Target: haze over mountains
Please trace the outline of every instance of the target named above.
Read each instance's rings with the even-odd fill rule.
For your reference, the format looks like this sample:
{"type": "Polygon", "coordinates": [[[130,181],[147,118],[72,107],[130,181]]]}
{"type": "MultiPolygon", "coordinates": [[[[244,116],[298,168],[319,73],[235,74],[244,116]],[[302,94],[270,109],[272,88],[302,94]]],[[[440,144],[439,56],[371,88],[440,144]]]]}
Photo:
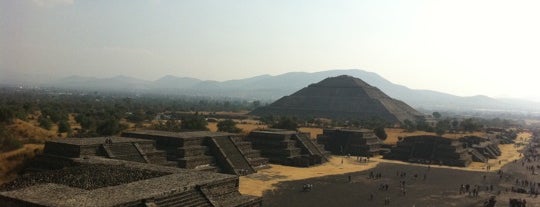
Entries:
{"type": "MultiPolygon", "coordinates": [[[[307,86],[312,83],[318,82],[328,77],[347,75],[359,78],[367,83],[376,87],[393,98],[401,100],[418,109],[435,110],[469,111],[474,110],[499,111],[515,111],[540,112],[539,103],[529,101],[513,99],[498,99],[482,96],[463,97],[430,90],[421,90],[411,89],[405,86],[392,83],[375,73],[354,69],[348,70],[331,70],[313,73],[299,72],[292,72],[274,76],[264,75],[243,79],[224,81],[208,81],[185,77],[179,77],[168,75],[154,81],[143,80],[125,76],[117,76],[110,78],[102,78],[75,76],[66,77],[59,80],[38,82],[39,86],[73,89],[104,90],[124,91],[135,92],[200,96],[221,97],[227,97],[273,101],[307,86]]],[[[14,81],[8,82],[1,80],[5,84],[14,84],[14,81]]]]}

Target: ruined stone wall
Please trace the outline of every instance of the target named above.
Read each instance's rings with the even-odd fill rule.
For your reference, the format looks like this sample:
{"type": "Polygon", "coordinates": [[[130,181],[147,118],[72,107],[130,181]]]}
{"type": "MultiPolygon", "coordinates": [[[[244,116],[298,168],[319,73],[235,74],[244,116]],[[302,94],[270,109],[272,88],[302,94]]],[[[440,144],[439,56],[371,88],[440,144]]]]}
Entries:
{"type": "Polygon", "coordinates": [[[45,144],[44,153],[47,154],[57,155],[67,157],[80,157],[81,151],[80,147],[78,146],[63,143],[53,142],[46,142],[45,144]]]}

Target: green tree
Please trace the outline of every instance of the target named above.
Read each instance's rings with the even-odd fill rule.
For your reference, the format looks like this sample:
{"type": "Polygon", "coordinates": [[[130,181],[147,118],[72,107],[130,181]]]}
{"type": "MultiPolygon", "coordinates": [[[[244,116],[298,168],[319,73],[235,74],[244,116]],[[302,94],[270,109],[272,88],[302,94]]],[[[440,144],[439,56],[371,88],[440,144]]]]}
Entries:
{"type": "Polygon", "coordinates": [[[461,126],[462,127],[464,131],[473,132],[479,130],[481,127],[481,125],[475,120],[471,118],[469,118],[462,121],[461,126]]]}
{"type": "Polygon", "coordinates": [[[94,130],[97,124],[97,122],[94,117],[89,116],[84,114],[80,114],[75,117],[76,121],[80,124],[82,129],[87,130],[94,130]]]}
{"type": "Polygon", "coordinates": [[[378,127],[373,130],[375,134],[378,138],[382,140],[386,140],[387,136],[387,132],[386,134],[384,127],[378,127]]]}
{"type": "Polygon", "coordinates": [[[444,119],[446,120],[442,120],[438,122],[435,128],[435,133],[440,136],[444,134],[450,128],[451,122],[449,119],[444,119]]]}
{"type": "Polygon", "coordinates": [[[4,125],[0,124],[0,152],[3,152],[18,149],[22,147],[24,145],[19,141],[21,140],[16,139],[5,127],[4,125]]]}
{"type": "Polygon", "coordinates": [[[165,122],[166,123],[161,122],[157,122],[159,123],[153,125],[152,128],[158,130],[168,131],[177,132],[182,131],[180,121],[170,119],[165,122]]]}
{"type": "Polygon", "coordinates": [[[432,114],[434,118],[438,119],[441,118],[441,114],[438,112],[433,112],[432,114]]]}
{"type": "Polygon", "coordinates": [[[406,121],[405,119],[403,123],[404,125],[404,129],[408,132],[412,132],[416,131],[416,124],[412,121],[408,119],[406,119],[406,121]]]}
{"type": "Polygon", "coordinates": [[[181,120],[181,126],[182,130],[199,130],[208,131],[209,129],[207,127],[208,124],[204,117],[200,115],[197,113],[193,114],[193,115],[185,117],[181,120]]]}
{"type": "Polygon", "coordinates": [[[366,119],[361,121],[360,124],[363,128],[372,129],[378,128],[381,127],[383,128],[387,126],[388,124],[385,120],[379,117],[372,117],[368,119],[366,119]]]}
{"type": "Polygon", "coordinates": [[[289,117],[281,117],[276,123],[272,125],[272,128],[284,129],[293,130],[297,130],[298,126],[296,119],[289,117]]]}
{"type": "Polygon", "coordinates": [[[232,120],[230,119],[225,119],[227,120],[220,121],[217,123],[218,131],[234,133],[240,133],[242,130],[240,128],[236,127],[236,123],[232,120]]]}
{"type": "Polygon", "coordinates": [[[115,135],[119,133],[125,128],[127,128],[125,126],[121,125],[117,119],[111,118],[99,124],[96,129],[96,132],[98,136],[108,136],[115,135]]]}
{"type": "Polygon", "coordinates": [[[39,125],[41,128],[49,130],[52,128],[52,123],[50,119],[41,115],[38,119],[39,125]]]}
{"type": "Polygon", "coordinates": [[[65,120],[61,120],[58,124],[58,132],[61,133],[66,133],[66,131],[69,135],[72,131],[70,124],[65,120]]]}
{"type": "Polygon", "coordinates": [[[6,107],[0,107],[0,123],[10,123],[12,122],[14,117],[15,117],[15,113],[10,109],[6,107]]]}
{"type": "Polygon", "coordinates": [[[129,121],[133,123],[140,123],[144,121],[145,117],[145,113],[141,110],[137,110],[136,112],[130,114],[125,118],[129,121]]]}
{"type": "Polygon", "coordinates": [[[428,132],[433,132],[434,130],[434,128],[427,123],[424,119],[418,119],[416,122],[416,129],[428,132]]]}

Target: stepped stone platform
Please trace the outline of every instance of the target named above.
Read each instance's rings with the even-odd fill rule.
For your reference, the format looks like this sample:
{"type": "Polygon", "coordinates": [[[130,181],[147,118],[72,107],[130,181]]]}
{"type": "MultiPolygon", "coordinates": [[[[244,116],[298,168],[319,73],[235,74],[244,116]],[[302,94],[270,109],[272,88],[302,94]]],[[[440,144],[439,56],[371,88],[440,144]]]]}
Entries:
{"type": "Polygon", "coordinates": [[[295,166],[307,167],[328,161],[328,156],[330,153],[324,150],[324,146],[316,143],[308,137],[309,135],[287,130],[275,129],[265,129],[267,130],[254,131],[249,134],[245,140],[250,141],[254,148],[260,150],[263,157],[268,158],[271,163],[295,166]]]}
{"type": "Polygon", "coordinates": [[[371,156],[380,154],[382,149],[381,148],[382,142],[377,138],[372,130],[364,129],[323,129],[323,133],[317,137],[317,142],[324,145],[326,150],[331,152],[336,155],[346,155],[348,154],[356,156],[371,156]]]}
{"type": "Polygon", "coordinates": [[[254,173],[259,169],[267,167],[268,160],[260,157],[260,152],[251,148],[250,144],[243,141],[238,134],[219,132],[200,131],[190,132],[173,132],[150,130],[141,130],[137,131],[127,131],[122,133],[122,136],[155,141],[158,149],[166,152],[168,162],[169,161],[177,162],[177,167],[198,170],[220,172],[238,175],[244,175],[254,173]]]}
{"type": "Polygon", "coordinates": [[[489,159],[495,159],[501,155],[501,151],[498,145],[498,141],[494,139],[490,139],[476,136],[466,136],[459,139],[463,146],[469,149],[471,156],[473,156],[473,160],[479,162],[485,162],[489,159]]]}
{"type": "Polygon", "coordinates": [[[45,143],[44,154],[37,157],[32,162],[32,166],[29,170],[39,171],[42,169],[47,169],[60,168],[71,162],[70,158],[81,158],[91,156],[99,156],[114,159],[161,165],[172,165],[166,159],[166,155],[164,151],[157,150],[153,141],[149,140],[118,137],[96,137],[92,138],[71,138],[48,141],[45,143]]]}
{"type": "Polygon", "coordinates": [[[423,135],[418,136],[412,136],[406,137],[402,140],[397,142],[396,146],[392,148],[390,153],[384,155],[384,158],[418,163],[431,164],[439,164],[451,166],[457,166],[464,167],[469,165],[473,159],[469,153],[467,148],[464,148],[462,144],[459,140],[451,139],[439,136],[423,135]]]}
{"type": "Polygon", "coordinates": [[[172,207],[177,206],[227,206],[254,207],[262,205],[262,199],[258,197],[241,195],[238,191],[239,180],[237,176],[216,173],[196,171],[129,161],[117,160],[94,156],[89,156],[82,158],[70,158],[71,163],[60,169],[22,175],[14,181],[0,187],[0,203],[4,206],[23,207],[63,206],[67,207],[76,206],[98,206],[102,207],[115,206],[133,207],[148,206],[172,207]]]}

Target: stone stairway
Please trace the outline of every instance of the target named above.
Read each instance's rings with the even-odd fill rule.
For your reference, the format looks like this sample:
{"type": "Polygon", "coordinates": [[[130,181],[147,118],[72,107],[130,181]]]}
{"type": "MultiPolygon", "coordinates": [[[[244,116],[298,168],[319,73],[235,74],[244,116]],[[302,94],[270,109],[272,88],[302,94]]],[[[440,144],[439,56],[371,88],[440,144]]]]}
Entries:
{"type": "Polygon", "coordinates": [[[103,144],[102,146],[107,155],[107,157],[120,160],[133,161],[135,162],[148,163],[148,161],[144,156],[144,154],[142,154],[134,143],[115,143],[111,144],[103,144]]]}
{"type": "Polygon", "coordinates": [[[326,156],[327,152],[324,152],[326,151],[320,149],[308,136],[302,134],[298,134],[294,136],[298,141],[297,143],[301,145],[304,149],[305,148],[308,153],[312,156],[316,156],[320,157],[321,161],[324,162],[328,161],[328,159],[326,156]]]}
{"type": "Polygon", "coordinates": [[[255,171],[251,166],[249,162],[243,154],[237,147],[230,137],[214,137],[211,139],[216,148],[216,153],[220,154],[222,164],[228,166],[230,172],[228,173],[233,173],[237,175],[242,175],[254,173],[255,171]]]}
{"type": "Polygon", "coordinates": [[[241,195],[238,190],[239,182],[237,178],[227,181],[205,185],[199,186],[199,190],[210,200],[212,204],[216,206],[229,207],[247,207],[260,206],[261,198],[253,196],[245,195],[241,195]]]}
{"type": "Polygon", "coordinates": [[[478,162],[482,162],[484,163],[488,161],[488,158],[487,158],[475,149],[471,148],[467,150],[469,151],[469,153],[472,157],[474,161],[478,162]]]}
{"type": "Polygon", "coordinates": [[[248,160],[250,165],[256,170],[257,170],[263,169],[271,167],[268,165],[269,160],[266,158],[262,157],[261,152],[260,150],[253,149],[252,143],[248,141],[245,141],[242,137],[238,136],[234,136],[236,137],[230,137],[233,142],[242,153],[247,159],[248,160]]]}
{"type": "Polygon", "coordinates": [[[165,197],[154,200],[154,202],[157,206],[162,207],[175,207],[179,206],[188,207],[211,207],[213,206],[208,200],[203,193],[197,190],[191,190],[179,194],[175,194],[170,196],[165,197]]]}

